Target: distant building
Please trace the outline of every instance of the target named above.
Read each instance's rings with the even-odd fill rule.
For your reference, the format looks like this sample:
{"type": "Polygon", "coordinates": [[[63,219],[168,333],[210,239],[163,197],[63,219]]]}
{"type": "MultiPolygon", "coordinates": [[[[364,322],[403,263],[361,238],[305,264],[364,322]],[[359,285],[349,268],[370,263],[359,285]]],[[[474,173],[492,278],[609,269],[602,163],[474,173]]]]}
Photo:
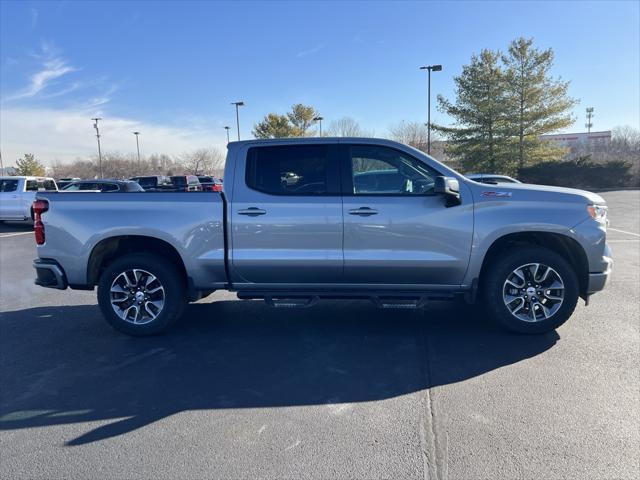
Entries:
{"type": "Polygon", "coordinates": [[[591,151],[608,147],[610,145],[612,136],[611,131],[601,131],[599,132],[590,132],[542,135],[539,139],[552,141],[556,143],[560,146],[569,148],[571,153],[588,150],[591,151]]]}

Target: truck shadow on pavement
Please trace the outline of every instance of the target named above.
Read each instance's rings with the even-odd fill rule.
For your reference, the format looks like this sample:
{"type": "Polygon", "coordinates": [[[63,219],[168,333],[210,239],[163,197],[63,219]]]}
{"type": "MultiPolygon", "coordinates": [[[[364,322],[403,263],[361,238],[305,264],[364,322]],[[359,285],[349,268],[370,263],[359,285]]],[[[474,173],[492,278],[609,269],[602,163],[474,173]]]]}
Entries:
{"type": "Polygon", "coordinates": [[[189,305],[181,322],[166,335],[149,338],[130,338],[112,331],[102,319],[96,305],[34,308],[0,313],[2,392],[0,398],[0,431],[101,420],[103,424],[70,441],[66,445],[80,445],[122,435],[179,412],[190,410],[258,408],[349,403],[382,400],[432,387],[459,382],[537,355],[552,347],[559,338],[555,332],[539,336],[522,336],[506,333],[480,317],[477,308],[457,304],[431,305],[424,311],[379,310],[364,302],[323,302],[311,308],[291,310],[273,309],[259,302],[222,301],[189,305]]]}

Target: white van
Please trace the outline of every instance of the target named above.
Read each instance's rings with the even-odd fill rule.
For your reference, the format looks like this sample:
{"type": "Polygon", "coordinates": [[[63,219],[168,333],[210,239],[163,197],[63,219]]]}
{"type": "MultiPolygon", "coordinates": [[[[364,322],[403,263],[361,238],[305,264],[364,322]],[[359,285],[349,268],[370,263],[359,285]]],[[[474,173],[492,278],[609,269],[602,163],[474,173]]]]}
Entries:
{"type": "Polygon", "coordinates": [[[25,220],[32,219],[31,207],[36,195],[37,191],[58,191],[55,179],[48,177],[20,176],[2,176],[0,179],[0,221],[11,220],[25,220]]]}

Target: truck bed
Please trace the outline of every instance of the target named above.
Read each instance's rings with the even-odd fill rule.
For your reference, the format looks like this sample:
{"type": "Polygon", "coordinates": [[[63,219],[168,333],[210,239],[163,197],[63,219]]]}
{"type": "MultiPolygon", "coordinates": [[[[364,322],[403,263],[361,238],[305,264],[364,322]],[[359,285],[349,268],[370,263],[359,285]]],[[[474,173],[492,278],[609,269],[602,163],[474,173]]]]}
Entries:
{"type": "Polygon", "coordinates": [[[54,259],[65,271],[69,285],[81,287],[90,284],[87,273],[91,255],[105,238],[147,236],[153,237],[170,245],[182,259],[193,288],[211,289],[225,286],[227,282],[225,267],[225,200],[219,192],[209,192],[171,193],[167,192],[123,193],[114,194],[94,193],[73,194],[53,192],[47,193],[39,192],[37,198],[49,200],[49,209],[43,217],[45,227],[46,243],[39,247],[39,258],[54,259]]]}

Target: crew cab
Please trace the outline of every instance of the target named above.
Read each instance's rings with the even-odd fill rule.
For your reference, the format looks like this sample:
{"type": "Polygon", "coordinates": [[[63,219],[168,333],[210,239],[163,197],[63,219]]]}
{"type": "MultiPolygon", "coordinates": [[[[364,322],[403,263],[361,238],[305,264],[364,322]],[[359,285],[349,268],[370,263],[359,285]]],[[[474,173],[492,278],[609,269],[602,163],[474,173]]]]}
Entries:
{"type": "Polygon", "coordinates": [[[606,244],[607,208],[601,196],[580,190],[522,184],[486,185],[469,179],[412,147],[382,139],[360,138],[306,138],[230,142],[224,176],[225,192],[120,194],[116,195],[39,193],[34,204],[38,258],[34,262],[39,286],[58,288],[97,289],[98,302],[105,319],[117,330],[134,335],[158,334],[179,318],[185,304],[219,289],[235,291],[240,299],[263,299],[275,307],[305,306],[324,298],[365,298],[384,308],[418,308],[431,300],[462,297],[469,302],[480,301],[492,317],[514,332],[539,333],[557,328],[570,317],[580,296],[585,299],[604,287],[612,267],[611,252],[606,244]]]}
{"type": "Polygon", "coordinates": [[[32,219],[32,213],[31,208],[37,191],[57,191],[58,188],[54,179],[47,177],[23,176],[4,176],[0,178],[0,221],[13,220],[27,220],[32,219]]]}

